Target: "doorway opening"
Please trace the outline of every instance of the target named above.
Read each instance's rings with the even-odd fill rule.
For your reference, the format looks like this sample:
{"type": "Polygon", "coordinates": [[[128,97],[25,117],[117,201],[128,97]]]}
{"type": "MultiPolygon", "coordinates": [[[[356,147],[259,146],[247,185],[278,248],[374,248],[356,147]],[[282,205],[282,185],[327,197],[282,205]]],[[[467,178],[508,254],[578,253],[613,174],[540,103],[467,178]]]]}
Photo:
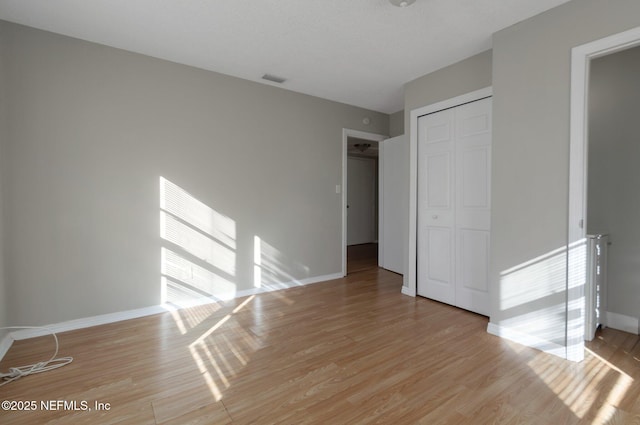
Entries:
{"type": "Polygon", "coordinates": [[[347,274],[370,269],[378,266],[378,246],[379,190],[378,186],[379,178],[379,142],[351,137],[347,137],[347,274]]]}
{"type": "Polygon", "coordinates": [[[379,143],[387,136],[345,129],[343,133],[343,150],[342,209],[343,213],[342,228],[342,273],[345,277],[349,273],[370,269],[378,266],[378,239],[379,207],[379,143]]]}
{"type": "MultiPolygon", "coordinates": [[[[611,106],[623,99],[627,102],[639,101],[632,95],[640,89],[620,86],[625,78],[632,84],[634,79],[618,75],[595,81],[591,80],[592,73],[598,74],[612,66],[611,61],[627,60],[640,43],[640,27],[577,47],[572,49],[570,169],[567,274],[567,319],[566,324],[567,346],[567,358],[576,361],[584,359],[584,342],[593,303],[587,303],[592,287],[588,271],[589,267],[587,247],[587,233],[613,233],[613,229],[617,224],[611,220],[620,220],[609,215],[617,208],[612,204],[619,201],[640,203],[628,192],[621,195],[619,185],[614,188],[610,185],[622,169],[632,169],[621,164],[625,161],[637,157],[628,152],[609,152],[610,143],[618,144],[617,149],[633,149],[632,145],[625,142],[625,131],[620,124],[625,121],[631,125],[637,125],[634,119],[625,119],[626,110],[618,110],[618,117],[611,106]],[[606,106],[613,99],[608,99],[616,90],[622,90],[623,96],[606,106]],[[622,153],[623,157],[618,165],[614,164],[614,156],[622,153]],[[603,138],[601,132],[612,126],[611,134],[603,138]],[[611,77],[618,81],[608,81],[611,77]]],[[[625,302],[640,296],[640,294],[622,294],[623,300],[609,299],[606,311],[601,312],[605,321],[612,318],[619,323],[611,327],[629,326],[626,330],[638,334],[638,317],[640,313],[636,308],[625,306],[625,302]],[[622,315],[614,312],[617,310],[623,311],[622,315]]],[[[612,242],[618,259],[624,258],[624,235],[620,240],[622,246],[618,246],[617,237],[612,234],[612,242]]],[[[614,295],[613,283],[609,281],[609,288],[614,295]]],[[[629,176],[625,176],[624,186],[629,182],[629,176]]]]}
{"type": "MultiPolygon", "coordinates": [[[[607,272],[602,272],[603,302],[595,304],[596,321],[586,329],[585,339],[592,340],[597,324],[637,334],[640,296],[640,291],[636,289],[640,267],[636,264],[640,254],[640,228],[636,219],[640,214],[640,198],[637,194],[637,188],[640,183],[640,168],[636,165],[640,154],[640,145],[637,141],[640,125],[637,118],[640,107],[640,45],[625,50],[594,59],[590,62],[588,104],[587,186],[586,232],[589,239],[603,239],[603,244],[599,249],[603,254],[602,269],[607,272]]],[[[594,264],[588,261],[590,273],[594,264]]],[[[587,317],[591,310],[590,306],[586,311],[587,317]]],[[[587,301],[590,293],[587,285],[587,301]]]]}

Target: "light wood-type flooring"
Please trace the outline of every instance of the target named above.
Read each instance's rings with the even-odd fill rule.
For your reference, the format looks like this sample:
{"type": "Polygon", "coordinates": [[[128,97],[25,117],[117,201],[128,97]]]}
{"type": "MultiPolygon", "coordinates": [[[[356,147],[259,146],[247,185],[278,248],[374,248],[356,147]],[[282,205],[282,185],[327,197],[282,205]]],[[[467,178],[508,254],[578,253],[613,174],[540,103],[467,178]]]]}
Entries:
{"type": "MultiPolygon", "coordinates": [[[[637,336],[605,328],[588,347],[586,360],[578,365],[487,334],[487,318],[422,298],[400,295],[401,276],[379,269],[370,269],[341,279],[204,306],[60,334],[61,354],[75,357],[75,362],[57,370],[24,378],[0,388],[0,400],[51,400],[86,401],[92,409],[95,402],[110,403],[110,411],[72,411],[0,412],[0,424],[375,424],[563,424],[640,423],[640,348],[637,336]]],[[[0,369],[39,361],[51,355],[52,343],[48,337],[17,341],[0,364],[0,369]]]]}
{"type": "Polygon", "coordinates": [[[363,244],[347,246],[347,274],[355,273],[379,267],[378,266],[378,243],[366,243],[368,244],[363,244]]]}

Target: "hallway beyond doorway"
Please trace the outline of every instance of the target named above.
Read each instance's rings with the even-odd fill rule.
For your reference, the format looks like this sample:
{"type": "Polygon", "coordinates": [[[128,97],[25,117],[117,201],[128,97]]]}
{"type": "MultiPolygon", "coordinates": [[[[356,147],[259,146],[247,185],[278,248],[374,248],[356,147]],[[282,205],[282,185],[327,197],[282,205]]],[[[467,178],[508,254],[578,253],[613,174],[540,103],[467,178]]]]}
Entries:
{"type": "Polygon", "coordinates": [[[362,244],[347,246],[347,274],[373,269],[378,267],[378,243],[368,243],[366,244],[362,244]]]}

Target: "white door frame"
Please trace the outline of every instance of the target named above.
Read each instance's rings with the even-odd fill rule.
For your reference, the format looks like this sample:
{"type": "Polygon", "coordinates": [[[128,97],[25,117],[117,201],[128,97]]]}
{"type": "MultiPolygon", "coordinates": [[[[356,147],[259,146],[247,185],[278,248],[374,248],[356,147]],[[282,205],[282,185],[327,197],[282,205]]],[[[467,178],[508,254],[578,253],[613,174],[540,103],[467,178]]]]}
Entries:
{"type": "Polygon", "coordinates": [[[381,140],[378,144],[378,233],[377,231],[378,239],[378,266],[383,267],[384,251],[384,187],[384,144],[381,140]]]}
{"type": "Polygon", "coordinates": [[[348,139],[350,137],[367,140],[375,142],[380,142],[388,138],[388,136],[378,134],[343,128],[342,137],[343,141],[342,146],[342,224],[342,245],[341,249],[342,255],[342,275],[347,276],[346,260],[347,252],[346,253],[347,239],[347,161],[348,139]]]}
{"type": "MultiPolygon", "coordinates": [[[[567,288],[569,296],[567,309],[571,303],[583,303],[572,307],[581,311],[580,321],[584,322],[585,311],[584,307],[586,274],[586,242],[588,149],[588,92],[590,60],[640,45],[640,26],[639,27],[572,48],[571,61],[570,139],[568,232],[567,281],[567,288]]],[[[575,326],[573,331],[567,333],[567,359],[581,361],[584,357],[584,326],[575,326]]]]}
{"type": "Polygon", "coordinates": [[[417,156],[418,136],[418,117],[458,106],[492,96],[492,87],[487,87],[482,89],[429,105],[411,110],[410,119],[410,127],[411,131],[410,140],[410,161],[409,165],[410,169],[409,194],[409,227],[407,257],[408,255],[407,286],[402,289],[403,294],[416,297],[417,287],[417,203],[417,178],[418,160],[417,156]]]}

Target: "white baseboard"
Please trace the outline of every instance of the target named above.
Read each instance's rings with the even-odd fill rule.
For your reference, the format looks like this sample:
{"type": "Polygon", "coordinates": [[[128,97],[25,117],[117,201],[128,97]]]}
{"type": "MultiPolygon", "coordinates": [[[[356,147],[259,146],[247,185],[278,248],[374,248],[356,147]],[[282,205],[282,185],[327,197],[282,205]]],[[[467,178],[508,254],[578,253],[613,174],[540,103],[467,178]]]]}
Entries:
{"type": "Polygon", "coordinates": [[[34,329],[26,329],[15,331],[10,334],[14,340],[20,340],[32,338],[50,334],[52,332],[58,333],[111,323],[162,313],[167,311],[166,306],[158,305],[137,309],[88,317],[54,324],[47,325],[42,328],[34,329]]]}
{"type": "Polygon", "coordinates": [[[341,273],[332,274],[284,282],[270,283],[258,288],[253,288],[231,292],[219,293],[215,296],[198,298],[198,299],[182,302],[178,305],[174,304],[166,304],[161,306],[166,310],[171,311],[214,303],[222,301],[228,301],[237,298],[285,289],[344,278],[341,273]]]}
{"type": "Polygon", "coordinates": [[[416,291],[413,289],[406,286],[402,286],[402,288],[401,293],[408,296],[415,297],[416,295],[416,291]]]}
{"type": "Polygon", "coordinates": [[[639,336],[640,326],[640,321],[638,317],[633,317],[611,312],[606,312],[606,326],[615,329],[631,333],[639,336]]]}
{"type": "Polygon", "coordinates": [[[8,351],[12,345],[14,340],[8,332],[0,341],[0,360],[2,360],[4,356],[8,351]]]}
{"type": "Polygon", "coordinates": [[[198,305],[209,304],[225,300],[301,286],[338,279],[344,277],[339,273],[320,276],[280,283],[269,284],[259,288],[253,288],[245,290],[240,290],[233,294],[225,294],[220,297],[203,298],[187,305],[178,306],[166,304],[147,307],[131,310],[95,316],[72,320],[55,324],[46,325],[44,328],[19,330],[12,332],[3,339],[0,343],[0,355],[5,344],[5,340],[10,340],[6,349],[7,351],[13,340],[21,340],[50,334],[52,332],[58,333],[127,320],[162,313],[168,311],[192,307],[198,305]]]}
{"type": "Polygon", "coordinates": [[[299,286],[303,286],[333,280],[340,279],[344,277],[341,273],[332,274],[307,278],[299,280],[295,280],[287,282],[266,284],[262,287],[238,291],[236,294],[236,298],[245,296],[291,288],[299,286]]]}
{"type": "Polygon", "coordinates": [[[513,329],[504,327],[490,322],[487,327],[487,333],[510,340],[528,347],[534,348],[547,353],[555,355],[562,358],[566,358],[567,352],[566,347],[553,342],[548,341],[513,329]]]}

